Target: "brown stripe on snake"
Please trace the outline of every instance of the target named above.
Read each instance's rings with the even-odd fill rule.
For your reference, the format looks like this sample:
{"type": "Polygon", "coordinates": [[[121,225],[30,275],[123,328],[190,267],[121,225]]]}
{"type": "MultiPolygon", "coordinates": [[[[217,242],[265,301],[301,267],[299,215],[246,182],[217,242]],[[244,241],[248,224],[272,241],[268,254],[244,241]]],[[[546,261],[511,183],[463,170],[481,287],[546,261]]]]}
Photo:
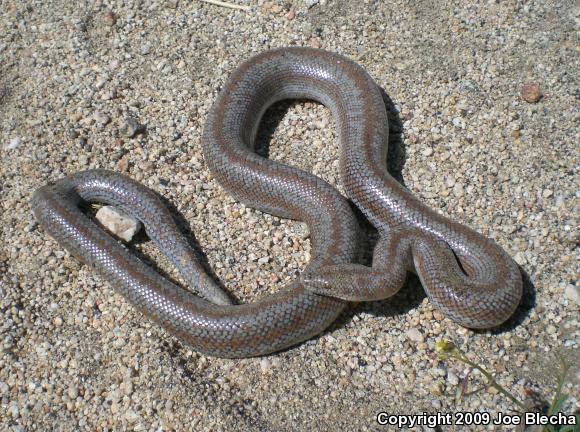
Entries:
{"type": "Polygon", "coordinates": [[[89,265],[144,314],[200,352],[223,357],[256,356],[280,350],[303,341],[324,330],[344,308],[346,300],[370,300],[388,297],[400,289],[407,271],[417,272],[432,302],[454,321],[469,327],[493,327],[508,319],[521,297],[521,274],[512,259],[494,242],[431,211],[388,175],[385,168],[388,129],[386,112],[378,87],[361,67],[339,54],[307,48],[284,48],[262,53],[241,64],[223,87],[208,118],[202,141],[205,161],[220,184],[237,199],[262,211],[307,222],[312,240],[312,259],[302,276],[282,290],[250,304],[232,305],[227,294],[205,273],[165,207],[152,191],[124,175],[104,170],[83,171],[37,189],[31,201],[38,222],[65,248],[89,265]],[[340,148],[340,170],[347,194],[381,233],[371,269],[354,263],[359,247],[360,230],[348,202],[330,184],[304,171],[259,156],[253,151],[257,128],[266,109],[280,99],[309,98],[327,105],[336,119],[340,148]],[[149,236],[176,265],[192,288],[203,298],[167,280],[108,235],[78,209],[81,202],[102,202],[114,205],[142,221],[149,236]]]}

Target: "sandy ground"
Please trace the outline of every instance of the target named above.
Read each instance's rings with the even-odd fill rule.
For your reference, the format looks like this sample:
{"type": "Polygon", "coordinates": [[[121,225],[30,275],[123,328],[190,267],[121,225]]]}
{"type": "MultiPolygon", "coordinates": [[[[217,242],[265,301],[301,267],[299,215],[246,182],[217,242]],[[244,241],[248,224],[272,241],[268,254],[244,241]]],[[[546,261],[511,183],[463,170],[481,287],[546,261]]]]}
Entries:
{"type": "MultiPolygon", "coordinates": [[[[456,385],[470,370],[462,364],[437,358],[435,343],[445,337],[496,373],[498,381],[521,398],[552,399],[559,355],[574,364],[565,391],[572,395],[563,411],[578,410],[579,389],[578,366],[580,336],[578,276],[578,64],[577,37],[580,9],[571,1],[327,1],[246,2],[250,10],[234,10],[194,1],[1,1],[0,6],[0,299],[2,349],[0,353],[0,429],[9,431],[84,430],[203,431],[395,430],[375,423],[378,411],[396,414],[476,412],[514,413],[515,405],[492,389],[455,402],[456,385]],[[494,238],[517,260],[525,274],[526,296],[515,317],[498,331],[475,332],[463,329],[433,309],[415,278],[392,300],[351,306],[325,334],[284,352],[261,358],[226,360],[202,356],[147,321],[108,286],[53,241],[33,219],[28,201],[35,188],[72,172],[97,167],[121,170],[151,187],[172,202],[217,276],[243,302],[283,287],[308,262],[310,243],[301,223],[268,216],[238,204],[211,177],[201,155],[200,136],[215,95],[235,66],[256,52],[287,45],[312,46],[343,53],[363,65],[394,102],[391,108],[392,168],[408,188],[435,209],[494,238]],[[526,103],[520,93],[525,83],[539,84],[541,99],[526,103]],[[130,117],[145,127],[145,133],[129,138],[130,117]]],[[[278,104],[264,120],[272,158],[310,170],[339,187],[334,121],[325,107],[307,102],[278,104]]],[[[174,277],[175,272],[143,238],[134,246],[174,277]]],[[[469,430],[514,430],[504,426],[469,426],[469,430]]],[[[465,426],[449,425],[439,430],[467,430],[465,426]]]]}

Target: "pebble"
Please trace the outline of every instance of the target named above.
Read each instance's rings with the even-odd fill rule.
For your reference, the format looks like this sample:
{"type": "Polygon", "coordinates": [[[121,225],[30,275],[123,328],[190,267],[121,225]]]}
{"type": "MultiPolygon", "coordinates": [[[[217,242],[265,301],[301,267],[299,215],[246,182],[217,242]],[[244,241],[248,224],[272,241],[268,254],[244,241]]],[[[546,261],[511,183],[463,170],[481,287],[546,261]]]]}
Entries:
{"type": "Polygon", "coordinates": [[[19,137],[13,137],[5,147],[6,150],[12,150],[18,148],[22,142],[22,139],[19,137]]]}
{"type": "Polygon", "coordinates": [[[126,242],[130,242],[135,234],[141,229],[141,223],[137,220],[113,206],[103,206],[96,213],[95,217],[110,233],[126,242]]]}
{"type": "Polygon", "coordinates": [[[541,99],[542,95],[540,89],[540,85],[536,82],[528,82],[523,85],[520,92],[522,99],[529,103],[537,103],[541,99]]]}
{"type": "Polygon", "coordinates": [[[261,372],[265,374],[265,373],[269,372],[272,366],[272,362],[269,359],[265,358],[260,360],[260,366],[261,372]]]}
{"type": "Polygon", "coordinates": [[[106,114],[99,111],[98,111],[94,113],[93,117],[96,122],[102,126],[104,126],[108,124],[111,120],[111,118],[106,114]]]}
{"type": "Polygon", "coordinates": [[[137,135],[143,132],[145,128],[144,125],[140,124],[137,119],[131,117],[127,117],[124,122],[120,130],[123,135],[129,138],[133,138],[137,135]]]}
{"type": "Polygon", "coordinates": [[[72,400],[76,399],[78,396],[78,388],[76,387],[70,387],[67,393],[69,398],[72,400]]]}
{"type": "Polygon", "coordinates": [[[565,295],[566,297],[577,305],[580,305],[580,288],[571,284],[568,284],[565,289],[565,295]]]}
{"type": "Polygon", "coordinates": [[[447,381],[453,386],[457,386],[459,383],[459,379],[457,375],[451,371],[448,371],[447,374],[447,381]]]}
{"type": "Polygon", "coordinates": [[[124,415],[125,419],[130,423],[136,423],[139,419],[140,418],[139,416],[134,410],[130,409],[126,411],[124,415]]]}
{"type": "Polygon", "coordinates": [[[422,342],[424,341],[424,337],[422,333],[416,328],[412,328],[406,331],[406,333],[407,337],[411,340],[415,342],[422,342]]]}
{"type": "Polygon", "coordinates": [[[464,194],[464,188],[462,184],[460,183],[455,183],[455,184],[453,187],[453,192],[456,197],[462,197],[464,194]]]}
{"type": "Polygon", "coordinates": [[[108,26],[113,26],[115,25],[117,21],[117,17],[115,13],[112,11],[107,11],[104,15],[103,20],[104,24],[108,26]]]}
{"type": "Polygon", "coordinates": [[[8,404],[8,408],[7,412],[10,417],[14,418],[18,418],[20,415],[20,410],[18,406],[15,402],[14,402],[9,405],[8,404]]]}
{"type": "Polygon", "coordinates": [[[462,118],[458,117],[454,117],[452,121],[453,124],[456,128],[465,129],[465,122],[462,118]]]}
{"type": "Polygon", "coordinates": [[[108,80],[106,77],[100,77],[95,83],[95,87],[100,90],[101,89],[104,87],[108,80]]]}
{"type": "Polygon", "coordinates": [[[129,162],[127,158],[121,158],[118,163],[118,165],[117,165],[119,170],[124,173],[127,173],[129,169],[129,162]]]}

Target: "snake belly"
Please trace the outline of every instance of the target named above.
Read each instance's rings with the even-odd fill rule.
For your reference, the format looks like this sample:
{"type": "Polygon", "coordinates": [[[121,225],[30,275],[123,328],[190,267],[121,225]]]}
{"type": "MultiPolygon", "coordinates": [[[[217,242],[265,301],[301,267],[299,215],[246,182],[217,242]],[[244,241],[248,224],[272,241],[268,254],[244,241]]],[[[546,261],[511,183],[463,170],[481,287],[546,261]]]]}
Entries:
{"type": "Polygon", "coordinates": [[[499,324],[512,314],[521,296],[521,275],[510,257],[495,243],[467,228],[446,219],[424,206],[385,172],[385,163],[388,132],[387,115],[378,86],[359,65],[340,55],[311,48],[284,48],[264,52],[244,62],[232,75],[222,89],[207,119],[202,142],[205,161],[220,184],[233,196],[251,207],[282,217],[304,221],[311,231],[312,259],[302,276],[280,291],[248,304],[232,305],[227,293],[209,277],[156,193],[125,175],[105,170],[90,170],[74,174],[38,189],[30,200],[37,221],[55,240],[83,262],[91,266],[141,312],[199,352],[220,357],[252,357],[281,350],[315,336],[333,322],[349,300],[383,298],[393,294],[402,286],[401,274],[409,270],[417,272],[431,300],[451,318],[469,327],[487,327],[499,324]],[[317,100],[329,108],[336,119],[340,150],[341,175],[349,196],[381,233],[372,269],[354,264],[360,244],[359,226],[347,200],[332,185],[304,171],[257,155],[254,151],[255,136],[265,110],[277,101],[296,98],[317,100]],[[184,278],[199,295],[176,285],[128,251],[82,212],[79,206],[87,202],[108,203],[142,221],[148,235],[179,269],[184,278]]]}

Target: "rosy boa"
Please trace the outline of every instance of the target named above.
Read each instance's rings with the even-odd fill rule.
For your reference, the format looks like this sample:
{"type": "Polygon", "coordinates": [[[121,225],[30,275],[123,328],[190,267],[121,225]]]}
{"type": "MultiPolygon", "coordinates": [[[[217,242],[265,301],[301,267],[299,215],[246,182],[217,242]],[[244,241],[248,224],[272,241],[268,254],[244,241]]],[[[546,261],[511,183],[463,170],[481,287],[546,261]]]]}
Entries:
{"type": "Polygon", "coordinates": [[[229,296],[207,275],[156,193],[124,175],[104,170],[90,170],[72,175],[38,189],[31,200],[36,219],[63,247],[92,267],[140,311],[200,352],[223,357],[249,357],[274,352],[308,339],[331,324],[349,301],[385,299],[400,290],[408,271],[416,272],[432,303],[453,321],[470,328],[485,328],[500,325],[515,311],[522,293],[522,278],[518,266],[495,242],[430,210],[388,174],[386,164],[388,127],[386,110],[379,88],[360,66],[339,54],[308,48],[283,48],[264,52],[243,63],[224,85],[209,116],[203,137],[205,161],[220,184],[237,199],[261,211],[306,222],[311,233],[312,259],[301,277],[282,290],[251,304],[232,305],[229,296]],[[375,249],[372,268],[355,263],[361,237],[358,223],[346,199],[331,185],[310,173],[257,155],[253,148],[258,127],[265,110],[278,100],[302,98],[318,101],[330,109],[336,120],[340,146],[340,173],[348,196],[382,235],[375,249]],[[148,235],[175,264],[185,278],[206,300],[162,277],[95,224],[78,208],[81,202],[102,202],[114,205],[143,222],[148,235]]]}

